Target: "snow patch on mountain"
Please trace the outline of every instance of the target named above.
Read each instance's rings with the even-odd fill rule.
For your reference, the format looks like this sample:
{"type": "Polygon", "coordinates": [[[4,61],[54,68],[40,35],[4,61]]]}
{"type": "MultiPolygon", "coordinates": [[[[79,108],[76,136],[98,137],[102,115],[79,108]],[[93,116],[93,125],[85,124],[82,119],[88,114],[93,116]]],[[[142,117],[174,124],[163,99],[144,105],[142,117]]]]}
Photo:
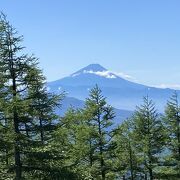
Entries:
{"type": "Polygon", "coordinates": [[[75,73],[71,75],[71,77],[75,77],[83,74],[92,74],[96,75],[109,79],[114,79],[120,77],[126,79],[126,80],[137,81],[136,79],[129,75],[122,72],[114,72],[106,70],[105,72],[105,70],[101,71],[88,70],[84,70],[81,72],[75,73]]]}
{"type": "Polygon", "coordinates": [[[109,71],[97,71],[89,70],[85,70],[81,73],[76,73],[71,75],[71,77],[75,77],[80,75],[83,74],[93,74],[104,77],[109,79],[113,79],[117,78],[117,76],[111,72],[109,71]]]}
{"type": "Polygon", "coordinates": [[[83,73],[88,74],[93,74],[101,76],[106,78],[111,79],[117,78],[117,76],[111,72],[109,71],[91,71],[93,70],[87,71],[85,69],[83,73]]]}
{"type": "Polygon", "coordinates": [[[137,82],[139,82],[136,79],[129,75],[122,72],[116,72],[110,71],[105,68],[102,66],[98,64],[91,64],[87,66],[88,67],[83,68],[76,72],[70,75],[70,77],[75,77],[85,74],[92,74],[103,77],[109,79],[114,79],[119,78],[119,77],[130,81],[137,82]]]}

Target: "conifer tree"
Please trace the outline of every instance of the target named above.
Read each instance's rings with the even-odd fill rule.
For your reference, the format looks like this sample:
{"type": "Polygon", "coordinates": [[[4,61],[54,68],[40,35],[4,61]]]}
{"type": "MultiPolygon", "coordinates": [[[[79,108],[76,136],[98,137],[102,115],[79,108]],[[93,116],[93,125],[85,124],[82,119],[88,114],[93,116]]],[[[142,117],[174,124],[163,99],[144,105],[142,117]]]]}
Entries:
{"type": "Polygon", "coordinates": [[[160,119],[154,104],[151,99],[150,101],[148,97],[144,97],[144,104],[139,107],[137,107],[137,109],[135,113],[133,118],[134,124],[134,132],[133,136],[135,137],[136,141],[136,151],[138,156],[141,161],[141,167],[143,167],[142,171],[145,175],[146,178],[146,172],[150,180],[156,179],[155,178],[156,170],[158,166],[160,153],[163,151],[164,137],[164,129],[162,125],[161,119],[160,119]]]}
{"type": "Polygon", "coordinates": [[[55,167],[59,168],[61,167],[64,172],[62,173],[61,177],[64,177],[64,179],[80,179],[89,178],[89,169],[87,165],[87,154],[89,151],[87,144],[87,142],[89,135],[89,128],[86,124],[86,120],[83,118],[83,114],[82,111],[83,110],[70,108],[61,119],[59,126],[55,131],[54,134],[51,144],[51,151],[55,156],[56,157],[54,163],[55,163],[55,167]]]}
{"type": "Polygon", "coordinates": [[[35,171],[40,169],[41,162],[34,167],[29,165],[27,160],[36,162],[37,158],[33,152],[35,143],[38,147],[38,154],[41,149],[42,151],[40,144],[47,144],[50,137],[49,134],[53,127],[51,122],[57,118],[54,113],[54,109],[60,100],[58,96],[50,95],[46,90],[44,84],[45,79],[41,71],[38,66],[38,60],[33,56],[29,56],[23,53],[24,48],[20,45],[22,41],[22,36],[18,36],[17,32],[6,19],[5,15],[1,14],[0,17],[0,118],[0,129],[2,146],[0,147],[1,155],[1,174],[7,175],[6,179],[11,178],[18,180],[25,178],[30,179],[25,172],[31,171],[31,167],[35,171]]]}
{"type": "MultiPolygon", "coordinates": [[[[59,123],[59,118],[55,111],[60,108],[61,102],[65,94],[56,95],[48,92],[44,82],[43,74],[39,73],[34,77],[34,81],[29,85],[27,97],[29,99],[31,99],[31,103],[29,104],[29,108],[28,110],[30,123],[26,123],[26,134],[31,140],[31,146],[28,146],[27,151],[28,152],[26,158],[27,162],[27,170],[33,174],[33,177],[42,178],[40,179],[50,178],[53,173],[53,168],[52,164],[54,158],[51,152],[51,147],[50,143],[53,138],[53,133],[56,129],[59,123]]],[[[36,68],[33,73],[37,70],[36,68]]],[[[56,171],[57,174],[57,170],[56,171]]]]}
{"type": "Polygon", "coordinates": [[[113,147],[111,141],[111,126],[113,122],[114,114],[112,107],[107,104],[106,99],[102,95],[101,91],[97,86],[91,90],[89,96],[86,100],[84,108],[78,110],[70,109],[61,120],[61,123],[55,134],[54,149],[55,154],[59,152],[59,156],[64,157],[61,162],[63,166],[72,171],[78,176],[78,179],[112,179],[113,173],[111,170],[112,161],[111,158],[111,154],[113,147]]]}
{"type": "Polygon", "coordinates": [[[170,172],[169,177],[170,175],[177,179],[180,178],[180,107],[178,99],[178,94],[175,92],[170,99],[167,104],[167,106],[165,110],[165,124],[167,135],[167,146],[168,151],[167,155],[169,160],[165,162],[167,163],[166,164],[170,170],[170,172]]]}
{"type": "Polygon", "coordinates": [[[111,125],[113,124],[113,120],[115,116],[114,112],[112,107],[107,104],[106,100],[107,99],[103,97],[102,92],[96,84],[96,87],[91,90],[89,96],[86,100],[85,111],[83,112],[87,115],[88,125],[93,128],[93,134],[90,136],[89,141],[90,152],[89,153],[90,166],[93,167],[95,164],[96,168],[92,175],[93,178],[94,174],[97,179],[99,178],[103,180],[107,178],[106,177],[111,168],[110,165],[109,158],[110,160],[110,152],[112,147],[111,144],[111,125]]]}
{"type": "Polygon", "coordinates": [[[123,176],[128,178],[128,175],[130,171],[130,175],[129,176],[131,180],[133,180],[136,178],[136,174],[138,171],[139,164],[138,161],[136,154],[135,144],[133,134],[133,127],[132,123],[130,119],[128,119],[120,125],[119,126],[119,127],[114,130],[114,135],[113,140],[116,146],[116,147],[114,151],[114,160],[113,167],[114,165],[115,172],[117,172],[119,178],[119,176],[123,177],[123,176]]]}
{"type": "Polygon", "coordinates": [[[22,143],[27,143],[27,139],[21,131],[24,125],[23,119],[24,119],[26,108],[27,108],[28,100],[24,98],[27,85],[26,77],[31,66],[35,66],[37,60],[33,57],[29,57],[26,55],[19,53],[24,49],[19,44],[22,40],[22,36],[17,36],[16,30],[10,25],[5,16],[1,13],[0,20],[1,29],[0,36],[0,47],[1,45],[0,54],[0,71],[1,75],[0,76],[2,80],[1,83],[1,107],[2,113],[5,118],[0,123],[5,124],[6,128],[11,129],[12,134],[8,136],[14,136],[12,141],[13,141],[14,164],[15,174],[15,179],[22,179],[22,157],[21,152],[23,148],[21,148],[22,143]]]}

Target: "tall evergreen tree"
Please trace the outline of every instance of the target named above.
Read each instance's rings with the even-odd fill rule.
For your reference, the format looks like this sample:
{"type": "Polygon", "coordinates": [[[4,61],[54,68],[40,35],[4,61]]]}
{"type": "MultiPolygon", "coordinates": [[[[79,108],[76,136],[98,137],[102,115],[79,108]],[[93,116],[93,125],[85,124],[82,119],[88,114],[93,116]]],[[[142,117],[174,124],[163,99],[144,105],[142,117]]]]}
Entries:
{"type": "Polygon", "coordinates": [[[78,179],[112,179],[111,168],[112,163],[110,158],[111,156],[112,145],[111,144],[111,127],[114,116],[113,108],[107,104],[105,99],[102,95],[100,90],[97,86],[91,90],[89,96],[86,100],[84,108],[78,110],[70,109],[65,115],[62,119],[59,127],[56,131],[55,135],[53,148],[55,153],[59,153],[59,157],[65,157],[60,161],[63,165],[63,166],[72,171],[78,176],[78,179]]]}
{"type": "Polygon", "coordinates": [[[102,179],[102,180],[106,179],[106,177],[110,169],[111,169],[109,160],[110,156],[110,152],[112,147],[111,144],[111,125],[113,124],[113,120],[115,116],[114,112],[112,107],[107,104],[106,100],[107,99],[103,97],[102,92],[96,84],[96,87],[91,90],[89,96],[86,100],[85,111],[83,112],[87,115],[88,121],[88,125],[93,128],[93,133],[89,140],[90,154],[89,152],[90,166],[98,165],[96,167],[96,171],[93,173],[92,178],[93,176],[94,175],[102,179]]]}
{"type": "MultiPolygon", "coordinates": [[[[44,81],[41,81],[45,78],[39,72],[39,76],[35,75],[33,83],[29,84],[27,98],[31,100],[28,111],[29,117],[30,122],[25,124],[26,134],[31,140],[31,146],[26,147],[28,152],[26,157],[27,169],[33,176],[31,177],[37,177],[43,179],[47,178],[50,179],[52,174],[54,173],[53,166],[52,167],[54,157],[51,152],[51,148],[50,143],[53,138],[53,133],[58,126],[59,122],[59,117],[55,112],[60,106],[61,101],[65,94],[55,95],[48,92],[45,85],[44,81]]],[[[56,168],[56,173],[58,173],[56,168]]]]}
{"type": "Polygon", "coordinates": [[[116,147],[114,151],[114,162],[113,164],[115,172],[117,172],[119,178],[124,176],[126,178],[130,177],[131,180],[135,180],[136,178],[136,173],[138,172],[138,168],[140,164],[139,162],[138,164],[138,159],[136,154],[135,143],[133,135],[133,127],[132,123],[130,119],[128,119],[120,125],[119,126],[119,127],[114,130],[114,135],[113,140],[116,147]],[[129,174],[130,171],[130,176],[129,174]]]}
{"type": "MultiPolygon", "coordinates": [[[[0,129],[2,145],[0,148],[1,152],[1,174],[6,174],[6,178],[13,178],[19,180],[23,179],[25,176],[25,171],[29,171],[30,167],[27,160],[30,155],[35,143],[35,138],[42,144],[46,144],[49,137],[49,132],[52,128],[51,124],[52,120],[57,119],[53,110],[58,103],[59,97],[50,94],[45,90],[44,85],[45,78],[43,76],[41,71],[38,67],[38,60],[33,56],[29,56],[23,53],[24,48],[20,44],[22,40],[22,36],[18,36],[17,32],[6,19],[5,15],[1,14],[0,17],[0,94],[0,129]]],[[[33,160],[35,155],[33,152],[33,157],[31,157],[33,160]]],[[[38,165],[42,164],[40,161],[38,165]]],[[[40,168],[37,165],[36,168],[40,168]]]]}
{"type": "Polygon", "coordinates": [[[142,172],[145,173],[145,178],[147,172],[150,180],[151,180],[155,179],[156,175],[156,170],[158,166],[159,162],[159,156],[163,149],[164,137],[164,129],[162,125],[161,119],[160,119],[156,109],[155,108],[154,104],[148,97],[144,97],[144,104],[137,108],[133,118],[134,124],[134,132],[133,136],[135,137],[136,141],[136,150],[139,157],[141,161],[141,167],[143,168],[142,172]]]}
{"type": "Polygon", "coordinates": [[[61,166],[64,172],[61,176],[65,179],[82,179],[86,178],[89,179],[90,177],[90,170],[87,165],[88,157],[87,155],[89,151],[87,143],[90,132],[90,130],[86,123],[86,119],[84,119],[82,111],[83,110],[70,108],[65,114],[62,118],[58,128],[56,129],[54,133],[54,137],[51,143],[51,151],[55,156],[56,158],[54,162],[55,163],[55,167],[60,168],[61,166]]]}
{"type": "MultiPolygon", "coordinates": [[[[167,104],[167,106],[165,110],[165,125],[168,138],[167,141],[167,146],[168,152],[167,154],[169,158],[167,159],[169,159],[166,163],[169,167],[171,175],[177,178],[180,178],[180,107],[178,99],[178,94],[175,92],[170,99],[167,104]]],[[[170,177],[170,174],[169,175],[170,177]]]]}
{"type": "Polygon", "coordinates": [[[22,151],[21,144],[27,140],[23,134],[21,133],[21,129],[24,123],[21,119],[24,115],[25,110],[29,101],[24,99],[24,92],[26,91],[27,85],[26,77],[31,66],[35,66],[36,60],[34,57],[29,57],[26,55],[20,53],[23,48],[19,44],[23,38],[17,36],[17,33],[13,27],[8,22],[3,14],[1,14],[0,19],[1,28],[0,37],[0,42],[1,46],[0,53],[0,71],[1,75],[0,76],[2,80],[1,83],[1,99],[0,99],[2,107],[1,106],[2,113],[6,119],[2,119],[2,124],[7,124],[5,125],[8,129],[12,128],[12,132],[14,137],[13,140],[14,161],[15,175],[15,179],[22,179],[22,170],[21,149],[22,151]]]}

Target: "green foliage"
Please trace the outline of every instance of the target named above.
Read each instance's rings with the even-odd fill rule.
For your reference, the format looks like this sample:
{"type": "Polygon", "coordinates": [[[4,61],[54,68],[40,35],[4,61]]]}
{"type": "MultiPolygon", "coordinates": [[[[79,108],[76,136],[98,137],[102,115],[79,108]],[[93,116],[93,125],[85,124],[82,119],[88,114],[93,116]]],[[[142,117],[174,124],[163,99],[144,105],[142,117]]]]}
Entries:
{"type": "Polygon", "coordinates": [[[24,53],[24,47],[20,45],[23,39],[11,25],[7,20],[5,15],[1,13],[0,16],[0,179],[31,180],[31,179],[54,180],[96,180],[129,179],[133,180],[144,179],[173,179],[175,180],[180,178],[180,108],[176,92],[168,102],[164,117],[160,116],[157,111],[153,102],[146,96],[142,105],[137,107],[133,117],[124,122],[114,129],[112,127],[115,115],[112,107],[107,102],[100,89],[97,85],[91,90],[89,96],[85,102],[85,106],[81,109],[76,109],[70,108],[63,117],[57,116],[55,112],[61,105],[61,101],[64,97],[64,93],[57,95],[48,92],[46,88],[46,80],[38,66],[38,60],[35,56],[30,56],[24,53]]]}
{"type": "Polygon", "coordinates": [[[78,179],[103,179],[105,175],[108,179],[114,175],[110,171],[110,164],[111,162],[110,157],[110,153],[112,149],[111,144],[111,136],[110,129],[108,129],[111,125],[114,117],[114,113],[112,107],[107,104],[105,98],[101,94],[101,90],[97,86],[90,91],[89,99],[87,98],[85,107],[80,110],[69,109],[69,110],[61,120],[61,124],[55,133],[53,146],[56,151],[55,154],[63,151],[63,154],[59,154],[62,158],[64,166],[69,167],[72,171],[78,175],[78,179]]]}
{"type": "Polygon", "coordinates": [[[166,146],[167,150],[169,153],[165,160],[166,166],[166,168],[170,169],[170,172],[167,174],[171,175],[170,174],[178,178],[180,178],[180,108],[178,100],[178,96],[176,92],[175,92],[170,99],[167,104],[167,106],[165,112],[165,116],[164,120],[166,129],[167,137],[167,144],[166,146]]]}
{"type": "Polygon", "coordinates": [[[121,124],[118,128],[114,130],[114,134],[113,141],[115,145],[114,157],[113,166],[115,171],[117,175],[118,176],[122,177],[130,172],[130,177],[132,180],[135,179],[136,175],[137,171],[138,173],[138,168],[140,164],[137,157],[134,138],[133,134],[134,132],[132,127],[132,121],[129,119],[121,124]]]}
{"type": "Polygon", "coordinates": [[[96,87],[91,90],[90,93],[89,98],[86,99],[86,103],[84,112],[87,116],[88,126],[93,130],[91,134],[90,133],[89,144],[90,151],[89,156],[89,164],[92,169],[92,178],[95,174],[95,178],[99,177],[99,179],[105,179],[109,172],[111,168],[110,152],[112,151],[111,140],[112,139],[111,134],[111,125],[113,124],[113,120],[115,116],[114,112],[112,107],[107,104],[106,100],[103,96],[101,91],[97,85],[96,86],[96,87]]]}
{"type": "Polygon", "coordinates": [[[155,178],[157,168],[160,160],[161,154],[163,151],[165,139],[164,130],[161,120],[156,110],[153,102],[147,97],[145,97],[144,100],[144,104],[137,108],[133,118],[134,124],[133,126],[134,130],[133,136],[136,143],[135,147],[136,149],[136,153],[139,160],[141,161],[142,173],[148,173],[148,175],[151,179],[155,178]]]}
{"type": "Polygon", "coordinates": [[[0,90],[0,131],[2,139],[1,140],[0,155],[1,161],[0,168],[0,172],[3,177],[12,178],[19,180],[25,178],[29,179],[29,175],[36,177],[37,172],[41,173],[48,169],[48,172],[54,172],[50,169],[51,165],[48,160],[52,158],[50,150],[48,150],[48,142],[52,137],[52,133],[56,126],[53,121],[58,119],[54,112],[54,111],[62,97],[62,95],[59,96],[48,93],[45,86],[45,79],[41,71],[38,67],[38,60],[33,56],[29,56],[23,53],[24,48],[20,44],[22,40],[22,36],[18,36],[17,31],[12,27],[3,14],[0,14],[0,23],[1,27],[0,36],[0,90]]]}

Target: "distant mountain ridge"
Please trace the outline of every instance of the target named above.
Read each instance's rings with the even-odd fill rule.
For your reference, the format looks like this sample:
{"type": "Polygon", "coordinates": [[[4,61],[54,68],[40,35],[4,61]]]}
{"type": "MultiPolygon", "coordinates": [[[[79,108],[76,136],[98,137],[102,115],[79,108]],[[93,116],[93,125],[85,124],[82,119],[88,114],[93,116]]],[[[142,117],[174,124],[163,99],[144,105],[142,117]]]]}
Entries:
{"type": "MultiPolygon", "coordinates": [[[[85,104],[85,102],[81,100],[71,97],[66,97],[62,102],[62,106],[60,110],[58,108],[57,113],[57,114],[62,115],[64,115],[70,107],[72,107],[76,109],[79,108],[83,108],[85,104]]],[[[134,112],[126,110],[120,109],[118,109],[114,108],[114,111],[116,116],[114,120],[114,125],[117,125],[125,120],[130,117],[133,113],[134,112]]]]}
{"type": "Polygon", "coordinates": [[[50,91],[57,92],[64,90],[69,94],[67,95],[78,99],[83,100],[88,96],[89,90],[97,84],[102,90],[105,97],[107,97],[108,102],[113,106],[119,109],[126,109],[131,111],[135,109],[136,105],[139,105],[142,101],[142,97],[147,95],[156,103],[158,110],[162,111],[167,101],[172,94],[174,90],[172,89],[162,89],[148,86],[129,81],[108,70],[102,66],[98,64],[91,64],[81,69],[67,77],[48,83],[48,87],[50,91]]]}
{"type": "Polygon", "coordinates": [[[102,65],[96,64],[91,64],[84,68],[83,68],[67,77],[51,82],[48,84],[50,88],[53,88],[59,85],[75,86],[79,85],[80,86],[93,86],[97,83],[100,87],[102,85],[106,87],[122,88],[123,87],[138,87],[142,88],[146,87],[146,86],[131,82],[122,78],[101,66],[102,65]]]}
{"type": "Polygon", "coordinates": [[[96,72],[100,71],[98,72],[107,71],[107,69],[106,69],[100,65],[98,64],[91,64],[79,70],[71,75],[72,76],[75,74],[80,74],[84,72],[85,71],[92,71],[96,72]]]}

